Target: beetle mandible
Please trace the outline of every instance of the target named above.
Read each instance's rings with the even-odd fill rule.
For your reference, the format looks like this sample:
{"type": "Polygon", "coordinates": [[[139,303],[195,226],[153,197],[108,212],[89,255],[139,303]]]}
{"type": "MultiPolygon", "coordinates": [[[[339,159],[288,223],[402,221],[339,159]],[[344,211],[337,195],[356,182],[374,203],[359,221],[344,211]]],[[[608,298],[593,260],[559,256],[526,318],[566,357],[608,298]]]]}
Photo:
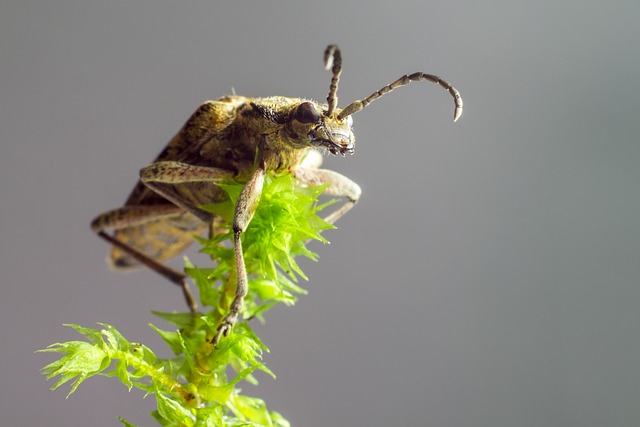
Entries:
{"type": "Polygon", "coordinates": [[[361,100],[356,100],[342,109],[338,108],[337,92],[342,66],[341,51],[337,45],[329,45],[324,54],[325,69],[331,69],[332,76],[326,105],[311,100],[281,97],[253,98],[233,95],[205,102],[197,109],[154,161],[140,171],[140,179],[123,207],[99,215],[91,224],[92,230],[113,246],[109,256],[110,264],[117,269],[145,265],[181,287],[189,307],[194,313],[198,307],[183,274],[161,263],[184,251],[194,240],[193,236],[213,231],[221,219],[199,207],[225,200],[227,196],[217,185],[232,180],[246,183],[236,203],[233,225],[237,280],[235,296],[226,315],[217,328],[213,343],[228,335],[241,312],[248,285],[243,255],[241,237],[250,222],[259,202],[265,175],[291,173],[304,185],[329,184],[324,193],[347,199],[340,207],[324,219],[331,224],[353,207],[360,197],[361,189],[355,182],[336,172],[320,168],[323,152],[344,155],[353,153],[355,145],[351,116],[393,89],[417,81],[427,81],[442,86],[454,99],[454,123],[462,115],[463,103],[460,94],[451,84],[437,76],[420,72],[405,75],[361,100]]]}

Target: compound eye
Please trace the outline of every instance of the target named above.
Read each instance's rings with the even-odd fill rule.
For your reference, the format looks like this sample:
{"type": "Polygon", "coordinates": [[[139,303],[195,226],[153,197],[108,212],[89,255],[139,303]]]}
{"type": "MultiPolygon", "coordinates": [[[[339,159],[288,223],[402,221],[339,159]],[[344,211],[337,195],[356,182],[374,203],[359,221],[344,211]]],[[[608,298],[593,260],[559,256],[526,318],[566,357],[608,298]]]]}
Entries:
{"type": "Polygon", "coordinates": [[[314,104],[310,102],[302,102],[296,109],[294,115],[294,119],[301,123],[308,124],[314,123],[318,123],[321,119],[320,115],[315,108],[314,104]]]}

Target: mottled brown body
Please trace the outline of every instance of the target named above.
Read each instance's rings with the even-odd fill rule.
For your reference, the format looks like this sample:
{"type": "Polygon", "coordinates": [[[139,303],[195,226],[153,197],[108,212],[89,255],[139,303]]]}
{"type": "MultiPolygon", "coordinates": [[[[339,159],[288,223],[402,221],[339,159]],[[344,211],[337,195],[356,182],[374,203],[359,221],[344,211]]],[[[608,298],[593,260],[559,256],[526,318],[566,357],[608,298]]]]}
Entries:
{"type": "Polygon", "coordinates": [[[195,312],[196,305],[182,273],[173,270],[161,263],[184,251],[194,241],[193,237],[215,229],[220,219],[199,207],[223,201],[227,195],[216,185],[233,180],[246,183],[237,201],[233,224],[238,282],[235,296],[228,313],[221,322],[213,342],[228,334],[242,309],[243,299],[248,289],[240,236],[246,230],[259,201],[265,174],[291,173],[301,182],[308,185],[329,184],[325,192],[332,195],[344,197],[347,201],[325,219],[332,223],[353,207],[360,195],[360,187],[344,176],[329,170],[319,169],[324,151],[334,154],[352,154],[355,146],[351,116],[386,93],[413,81],[426,80],[442,86],[455,98],[454,122],[462,113],[462,101],[458,92],[447,82],[434,75],[419,73],[404,76],[362,100],[355,101],[343,109],[337,108],[337,91],[342,62],[339,47],[332,45],[325,51],[325,66],[332,69],[332,79],[326,105],[303,99],[279,97],[259,98],[228,96],[203,103],[193,114],[151,165],[140,170],[140,179],[123,207],[100,215],[92,223],[92,229],[113,246],[109,259],[114,268],[123,268],[144,264],[183,288],[188,305],[195,312]]]}
{"type": "MultiPolygon", "coordinates": [[[[252,99],[239,96],[231,96],[203,103],[153,162],[174,161],[190,165],[220,168],[232,173],[235,180],[246,181],[252,169],[260,141],[264,139],[270,150],[268,170],[275,172],[291,172],[311,148],[287,151],[287,146],[282,144],[284,127],[263,119],[250,103],[282,113],[304,101],[281,97],[252,99]]],[[[165,261],[183,252],[194,241],[193,234],[202,235],[210,226],[191,213],[180,209],[139,181],[125,203],[125,210],[119,209],[115,211],[118,215],[140,213],[141,223],[131,225],[116,231],[114,238],[158,261],[165,261]],[[148,209],[138,209],[144,206],[153,208],[155,220],[149,220],[148,209]]],[[[173,192],[196,206],[224,201],[226,194],[221,189],[204,182],[173,184],[173,192]]],[[[140,265],[139,261],[123,250],[114,246],[109,257],[111,265],[116,268],[124,268],[140,265]]]]}

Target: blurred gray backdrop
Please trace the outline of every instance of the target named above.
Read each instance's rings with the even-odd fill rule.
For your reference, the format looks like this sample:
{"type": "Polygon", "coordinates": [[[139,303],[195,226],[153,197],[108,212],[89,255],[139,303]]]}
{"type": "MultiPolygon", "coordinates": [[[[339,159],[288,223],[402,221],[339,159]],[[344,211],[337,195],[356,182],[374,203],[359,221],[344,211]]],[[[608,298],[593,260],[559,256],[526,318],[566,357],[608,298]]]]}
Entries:
{"type": "Polygon", "coordinates": [[[148,164],[201,102],[233,92],[253,97],[275,95],[325,99],[330,76],[322,67],[322,51],[329,42],[343,47],[344,69],[339,95],[342,107],[406,73],[421,70],[448,78],[462,92],[466,108],[460,123],[452,124],[452,99],[438,86],[417,83],[398,90],[354,117],[358,145],[354,157],[326,159],[328,166],[353,178],[363,189],[362,201],[328,233],[331,245],[313,244],[321,262],[301,262],[311,280],[303,285],[311,291],[293,308],[280,307],[268,315],[266,326],[255,326],[272,352],[265,357],[277,380],[262,375],[259,387],[243,385],[245,393],[265,398],[270,408],[284,414],[295,426],[450,426],[455,427],[640,426],[640,258],[640,154],[638,108],[640,64],[640,5],[634,1],[324,1],[320,2],[5,0],[0,4],[0,221],[1,323],[0,424],[10,426],[117,426],[117,414],[137,424],[151,426],[152,401],[108,378],[91,379],[66,401],[67,387],[52,393],[38,370],[54,356],[32,352],[49,344],[79,337],[62,323],[114,323],[129,339],[164,348],[147,322],[165,325],[148,311],[185,309],[179,291],[148,270],[118,275],[103,263],[109,247],[89,231],[89,221],[101,212],[121,205],[135,182],[139,168],[148,164]]]}

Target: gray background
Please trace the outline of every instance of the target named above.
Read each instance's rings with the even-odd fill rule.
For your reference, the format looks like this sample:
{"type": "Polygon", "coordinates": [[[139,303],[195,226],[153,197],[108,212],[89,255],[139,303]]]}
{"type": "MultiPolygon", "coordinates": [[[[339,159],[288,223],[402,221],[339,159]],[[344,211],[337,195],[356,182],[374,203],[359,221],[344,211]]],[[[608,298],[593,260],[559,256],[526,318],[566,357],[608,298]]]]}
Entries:
{"type": "Polygon", "coordinates": [[[54,357],[32,352],[51,343],[78,337],[62,323],[94,324],[97,320],[114,324],[131,340],[144,342],[168,356],[147,322],[162,324],[148,310],[185,309],[178,290],[146,270],[124,275],[110,272],[104,262],[108,246],[89,231],[89,222],[96,214],[122,204],[137,176],[202,101],[235,92],[249,96],[278,95],[324,99],[330,80],[320,61],[324,46],[335,41],[343,47],[345,69],[339,94],[342,107],[406,73],[421,70],[445,76],[463,93],[466,109],[460,123],[453,125],[451,97],[437,87],[420,83],[399,90],[354,117],[358,144],[354,157],[329,159],[326,164],[359,182],[364,192],[360,204],[327,235],[332,245],[313,244],[321,262],[304,262],[311,292],[292,308],[281,307],[269,314],[266,326],[255,326],[271,350],[265,360],[278,376],[277,382],[263,375],[260,387],[243,386],[246,393],[263,397],[296,426],[640,426],[640,314],[640,235],[638,82],[640,59],[638,20],[640,7],[636,1],[503,1],[285,2],[4,0],[0,5],[0,230],[1,312],[0,411],[3,425],[116,426],[116,414],[143,425],[155,425],[147,416],[154,402],[108,378],[90,379],[67,401],[65,389],[54,392],[37,370],[54,357]]]}

